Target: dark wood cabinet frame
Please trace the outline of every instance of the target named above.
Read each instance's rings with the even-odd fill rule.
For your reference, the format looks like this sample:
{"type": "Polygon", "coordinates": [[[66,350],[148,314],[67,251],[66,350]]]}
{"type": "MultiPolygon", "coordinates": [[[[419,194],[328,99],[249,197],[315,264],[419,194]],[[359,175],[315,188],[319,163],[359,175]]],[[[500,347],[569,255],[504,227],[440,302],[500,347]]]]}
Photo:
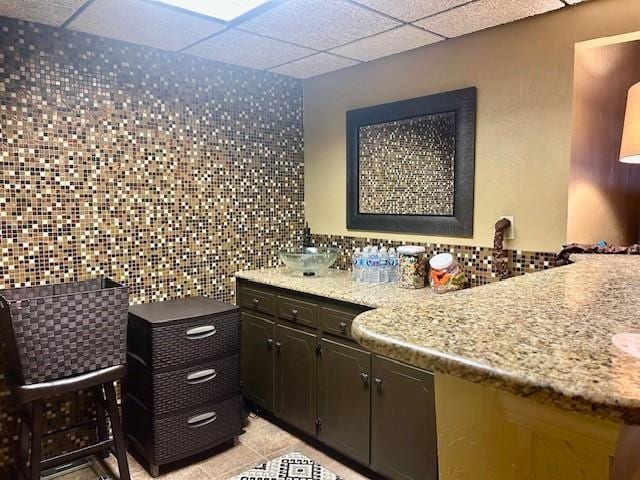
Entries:
{"type": "Polygon", "coordinates": [[[463,89],[370,107],[347,111],[347,229],[358,230],[404,232],[469,237],[473,236],[475,146],[476,101],[476,87],[463,89]],[[446,112],[455,112],[455,123],[454,200],[454,212],[452,216],[432,215],[412,215],[366,214],[360,213],[359,204],[359,129],[363,126],[390,122],[446,112]]]}

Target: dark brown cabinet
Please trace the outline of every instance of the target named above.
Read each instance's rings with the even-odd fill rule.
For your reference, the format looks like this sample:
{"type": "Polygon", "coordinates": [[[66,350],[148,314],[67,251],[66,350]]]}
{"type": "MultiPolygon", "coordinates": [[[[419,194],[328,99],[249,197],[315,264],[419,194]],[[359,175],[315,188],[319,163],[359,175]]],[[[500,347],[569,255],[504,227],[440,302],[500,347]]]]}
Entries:
{"type": "Polygon", "coordinates": [[[123,419],[129,447],[143,462],[153,477],[158,476],[160,466],[183,460],[235,438],[242,433],[240,362],[241,334],[241,313],[237,307],[203,297],[181,299],[131,306],[129,310],[127,355],[128,375],[123,387],[123,419]]]}
{"type": "Polygon", "coordinates": [[[242,326],[241,382],[243,395],[259,406],[269,411],[274,411],[274,361],[273,354],[275,338],[275,323],[256,314],[243,312],[241,316],[242,326]]]}
{"type": "Polygon", "coordinates": [[[324,338],[321,342],[322,351],[319,361],[319,412],[320,428],[317,436],[327,444],[363,464],[369,464],[370,414],[370,378],[371,354],[364,350],[341,344],[324,338]]]}
{"type": "Polygon", "coordinates": [[[351,336],[352,319],[368,308],[242,280],[238,284],[238,296],[242,309],[242,392],[253,405],[264,409],[295,428],[318,439],[335,450],[378,473],[393,480],[436,480],[438,472],[434,390],[433,376],[428,372],[373,354],[354,342],[351,336]]]}
{"type": "Polygon", "coordinates": [[[371,444],[371,465],[374,470],[393,479],[422,480],[436,480],[438,476],[434,392],[433,376],[427,372],[378,356],[374,356],[373,361],[371,444]]]}
{"type": "Polygon", "coordinates": [[[309,434],[315,434],[316,429],[317,401],[317,354],[318,336],[304,331],[277,324],[276,331],[276,407],[275,411],[278,416],[295,427],[309,434]]]}

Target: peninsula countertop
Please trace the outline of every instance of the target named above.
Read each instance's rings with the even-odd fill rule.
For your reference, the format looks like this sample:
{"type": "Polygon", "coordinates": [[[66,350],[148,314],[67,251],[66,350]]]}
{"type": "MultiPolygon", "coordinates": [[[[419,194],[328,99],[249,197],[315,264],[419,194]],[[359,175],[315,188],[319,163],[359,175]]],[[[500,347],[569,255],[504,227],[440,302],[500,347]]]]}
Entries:
{"type": "Polygon", "coordinates": [[[640,358],[624,352],[612,343],[613,335],[638,334],[638,340],[632,337],[630,346],[640,352],[640,257],[620,255],[580,255],[574,264],[512,278],[491,284],[442,295],[435,294],[431,289],[404,290],[392,285],[364,285],[355,283],[347,272],[333,271],[325,275],[311,278],[291,276],[283,268],[237,272],[238,278],[374,308],[355,318],[351,333],[358,342],[372,351],[434,372],[448,374],[568,410],[580,412],[608,420],[640,425],[640,358]]]}

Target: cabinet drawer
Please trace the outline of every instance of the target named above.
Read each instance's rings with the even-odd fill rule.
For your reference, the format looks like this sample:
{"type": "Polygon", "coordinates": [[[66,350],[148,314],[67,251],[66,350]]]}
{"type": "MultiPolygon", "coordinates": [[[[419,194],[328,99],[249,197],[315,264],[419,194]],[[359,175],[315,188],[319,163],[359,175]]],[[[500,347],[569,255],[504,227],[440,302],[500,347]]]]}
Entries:
{"type": "Polygon", "coordinates": [[[240,303],[241,307],[270,315],[275,315],[275,296],[273,293],[263,290],[255,288],[242,287],[240,294],[240,303]]]}
{"type": "Polygon", "coordinates": [[[339,336],[345,338],[352,338],[351,333],[351,325],[354,318],[365,310],[364,306],[362,310],[354,308],[353,309],[337,307],[323,307],[325,306],[319,308],[319,319],[320,327],[323,332],[339,336]]]}
{"type": "Polygon", "coordinates": [[[195,320],[155,328],[151,328],[152,357],[151,364],[154,370],[173,368],[183,364],[194,363],[217,357],[227,356],[240,350],[240,313],[237,309],[226,314],[200,318],[195,320]]]}
{"type": "Polygon", "coordinates": [[[155,439],[154,443],[156,456],[159,459],[191,451],[199,451],[223,438],[239,434],[241,430],[240,396],[237,396],[221,402],[202,406],[185,413],[161,419],[155,421],[155,439]]]}
{"type": "Polygon", "coordinates": [[[277,300],[277,309],[278,317],[298,324],[314,328],[317,327],[317,304],[289,297],[278,295],[277,300]]]}
{"type": "Polygon", "coordinates": [[[153,382],[153,411],[157,414],[165,413],[218,399],[240,391],[240,358],[238,353],[228,357],[185,369],[154,375],[153,382]]]}
{"type": "Polygon", "coordinates": [[[153,463],[167,463],[177,458],[181,458],[188,454],[194,454],[212,447],[227,438],[240,434],[242,427],[242,423],[240,407],[240,395],[222,401],[203,404],[178,414],[155,418],[143,409],[134,401],[127,397],[125,405],[127,412],[127,433],[140,445],[147,445],[153,453],[153,463]]]}

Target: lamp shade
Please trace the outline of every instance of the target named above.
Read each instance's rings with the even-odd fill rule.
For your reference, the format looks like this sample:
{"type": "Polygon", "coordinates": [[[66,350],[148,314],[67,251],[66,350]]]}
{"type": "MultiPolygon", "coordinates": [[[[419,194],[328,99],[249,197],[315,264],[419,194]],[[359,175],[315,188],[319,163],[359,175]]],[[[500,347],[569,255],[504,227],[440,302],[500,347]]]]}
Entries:
{"type": "Polygon", "coordinates": [[[632,86],[628,92],[623,131],[619,158],[622,163],[629,163],[640,164],[640,82],[632,86]]]}

